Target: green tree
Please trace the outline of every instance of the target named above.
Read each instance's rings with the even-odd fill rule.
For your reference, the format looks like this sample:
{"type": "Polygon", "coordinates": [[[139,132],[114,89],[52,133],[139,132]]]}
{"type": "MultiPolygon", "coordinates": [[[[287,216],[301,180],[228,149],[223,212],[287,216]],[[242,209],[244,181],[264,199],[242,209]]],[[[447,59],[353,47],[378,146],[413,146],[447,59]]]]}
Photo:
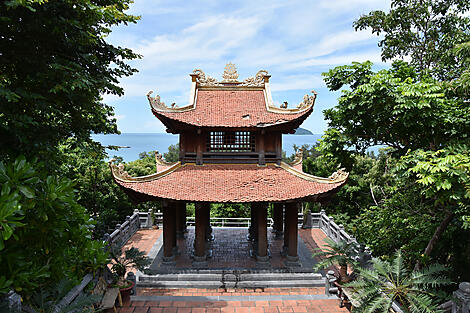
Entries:
{"type": "Polygon", "coordinates": [[[77,142],[90,141],[90,133],[116,133],[117,129],[112,107],[102,102],[102,94],[123,95],[123,89],[118,84],[118,78],[130,75],[137,71],[124,62],[140,57],[129,49],[111,45],[105,40],[114,25],[135,23],[138,18],[123,12],[129,8],[129,0],[109,0],[51,1],[33,0],[29,1],[12,0],[0,2],[0,77],[0,156],[14,158],[21,154],[28,156],[39,156],[46,161],[57,159],[57,148],[60,143],[71,137],[76,138],[77,142]]]}
{"type": "Polygon", "coordinates": [[[456,58],[452,51],[455,46],[470,40],[470,18],[464,14],[470,10],[470,3],[465,0],[392,0],[390,11],[374,11],[362,16],[353,23],[356,30],[371,29],[373,33],[383,36],[379,43],[382,50],[382,57],[383,61],[409,57],[413,66],[422,74],[429,70],[438,78],[446,80],[454,79],[460,76],[464,68],[460,58],[456,58]]]}
{"type": "Polygon", "coordinates": [[[168,148],[168,152],[163,154],[163,156],[167,162],[175,162],[179,161],[179,144],[174,144],[176,145],[170,145],[168,148]]]}
{"type": "Polygon", "coordinates": [[[11,163],[0,163],[0,184],[1,188],[0,207],[2,211],[5,206],[9,209],[10,216],[15,218],[11,228],[11,219],[7,218],[10,227],[2,229],[3,241],[0,256],[0,280],[3,284],[0,288],[0,292],[7,292],[10,287],[23,295],[31,295],[36,288],[51,285],[59,281],[65,276],[77,279],[85,272],[81,266],[86,263],[103,248],[91,240],[91,232],[94,226],[93,222],[85,212],[85,208],[77,203],[73,182],[69,179],[47,174],[42,165],[37,163],[29,163],[23,158],[19,158],[11,163]],[[17,224],[15,220],[20,220],[22,224],[17,224]]]}
{"type": "Polygon", "coordinates": [[[376,73],[371,72],[371,62],[359,63],[337,67],[324,74],[326,85],[333,91],[346,87],[339,99],[338,105],[333,108],[324,111],[325,118],[329,120],[329,130],[327,131],[324,145],[330,145],[327,150],[332,150],[338,156],[347,154],[343,146],[352,147],[358,151],[363,151],[367,148],[374,145],[384,145],[395,148],[398,155],[403,155],[410,149],[437,150],[450,141],[466,138],[470,131],[470,120],[465,117],[470,115],[470,106],[463,99],[446,96],[446,91],[440,83],[428,77],[418,78],[414,69],[402,61],[396,61],[390,70],[382,70],[376,73]]]}

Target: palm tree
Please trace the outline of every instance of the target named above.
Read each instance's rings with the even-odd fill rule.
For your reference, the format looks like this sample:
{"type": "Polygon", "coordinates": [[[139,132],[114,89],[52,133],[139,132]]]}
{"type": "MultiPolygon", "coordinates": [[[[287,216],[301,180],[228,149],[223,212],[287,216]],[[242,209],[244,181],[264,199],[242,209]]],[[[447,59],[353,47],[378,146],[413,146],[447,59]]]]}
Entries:
{"type": "Polygon", "coordinates": [[[314,270],[325,269],[331,266],[339,265],[339,282],[346,282],[351,281],[351,276],[347,274],[348,265],[355,267],[357,265],[357,261],[356,261],[359,257],[359,253],[357,248],[357,244],[353,242],[342,241],[336,242],[328,237],[324,240],[326,244],[323,249],[316,249],[318,252],[313,255],[321,258],[321,261],[314,266],[314,270]]]}
{"type": "Polygon", "coordinates": [[[432,299],[434,295],[431,289],[453,283],[443,273],[447,270],[441,264],[434,264],[422,270],[409,271],[404,264],[401,251],[400,250],[395,253],[394,259],[389,262],[375,258],[373,259],[371,268],[358,268],[359,276],[356,280],[345,285],[353,290],[351,298],[357,301],[360,305],[355,312],[362,312],[375,313],[380,312],[389,313],[394,302],[398,303],[401,309],[405,312],[415,313],[420,312],[427,312],[432,313],[439,312],[437,306],[432,299]]]}

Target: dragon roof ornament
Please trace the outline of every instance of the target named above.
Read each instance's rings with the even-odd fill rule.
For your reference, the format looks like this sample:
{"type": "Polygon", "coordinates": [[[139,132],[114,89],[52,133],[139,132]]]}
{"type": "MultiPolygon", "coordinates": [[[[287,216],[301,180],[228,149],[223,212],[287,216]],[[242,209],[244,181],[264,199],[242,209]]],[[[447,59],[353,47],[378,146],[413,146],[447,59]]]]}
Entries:
{"type": "Polygon", "coordinates": [[[309,95],[307,94],[303,97],[303,101],[298,105],[297,106],[298,109],[303,109],[310,106],[313,106],[315,102],[315,100],[317,96],[317,92],[314,90],[312,90],[313,95],[309,95]]]}
{"type": "Polygon", "coordinates": [[[259,70],[255,76],[256,77],[250,77],[244,80],[239,86],[256,87],[263,87],[264,85],[264,77],[267,76],[268,76],[268,72],[265,70],[259,70]]]}
{"type": "Polygon", "coordinates": [[[345,171],[345,168],[341,168],[339,169],[327,178],[333,181],[342,181],[348,178],[349,174],[349,173],[345,171]]]}
{"type": "Polygon", "coordinates": [[[129,175],[127,171],[124,170],[124,166],[121,162],[117,165],[114,163],[115,159],[111,159],[108,163],[114,176],[118,177],[118,178],[126,180],[131,179],[132,179],[132,176],[129,175]]]}
{"type": "Polygon", "coordinates": [[[155,158],[156,164],[160,165],[169,166],[173,165],[175,163],[168,162],[164,160],[162,154],[158,152],[160,151],[155,151],[155,158]]]}
{"type": "Polygon", "coordinates": [[[214,78],[209,76],[206,77],[205,73],[201,70],[199,69],[195,69],[193,72],[193,74],[195,74],[198,82],[200,86],[208,86],[206,87],[213,86],[222,86],[222,84],[217,81],[218,80],[214,78]]]}

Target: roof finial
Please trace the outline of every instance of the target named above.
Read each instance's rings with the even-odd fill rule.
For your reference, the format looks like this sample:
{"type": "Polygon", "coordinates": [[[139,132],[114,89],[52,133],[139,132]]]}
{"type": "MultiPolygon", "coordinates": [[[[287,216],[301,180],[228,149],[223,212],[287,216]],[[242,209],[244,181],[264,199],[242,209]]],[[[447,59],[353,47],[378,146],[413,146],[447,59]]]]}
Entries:
{"type": "Polygon", "coordinates": [[[237,82],[238,77],[239,77],[236,66],[232,63],[230,62],[226,64],[223,75],[223,81],[221,82],[237,82]]]}

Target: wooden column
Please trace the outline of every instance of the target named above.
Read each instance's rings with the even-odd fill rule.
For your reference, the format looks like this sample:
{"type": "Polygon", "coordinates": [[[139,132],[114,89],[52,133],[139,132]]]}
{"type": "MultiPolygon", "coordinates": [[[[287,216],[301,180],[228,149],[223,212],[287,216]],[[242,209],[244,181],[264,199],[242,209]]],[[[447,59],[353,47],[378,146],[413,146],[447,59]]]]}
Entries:
{"type": "Polygon", "coordinates": [[[175,255],[175,251],[174,247],[176,246],[176,220],[175,207],[174,203],[169,202],[164,200],[162,204],[163,210],[163,246],[164,250],[163,263],[173,263],[175,255]]]}
{"type": "Polygon", "coordinates": [[[282,135],[281,133],[277,133],[276,136],[276,161],[277,165],[280,165],[282,158],[282,135]]]}
{"type": "Polygon", "coordinates": [[[262,129],[258,137],[258,158],[259,156],[258,164],[261,165],[265,165],[265,131],[263,130],[262,129]]]}
{"type": "Polygon", "coordinates": [[[212,229],[210,221],[210,203],[207,203],[204,207],[205,211],[206,225],[206,241],[212,241],[212,229]]]}
{"type": "Polygon", "coordinates": [[[287,250],[286,265],[290,267],[297,266],[301,266],[298,262],[297,243],[298,245],[298,227],[297,223],[298,213],[298,203],[286,203],[286,221],[287,227],[285,231],[288,235],[287,246],[287,250]]]}
{"type": "Polygon", "coordinates": [[[186,203],[182,201],[177,201],[176,204],[176,238],[179,239],[184,239],[185,226],[186,222],[186,213],[185,215],[186,209],[186,203]]]}
{"type": "Polygon", "coordinates": [[[267,247],[268,249],[267,234],[267,204],[261,203],[256,205],[257,227],[257,261],[260,263],[265,263],[269,260],[268,255],[267,247]]]}
{"type": "Polygon", "coordinates": [[[206,230],[205,228],[206,222],[204,206],[204,203],[195,203],[195,229],[194,258],[195,262],[202,262],[206,260],[206,230]]]}
{"type": "MultiPolygon", "coordinates": [[[[258,237],[259,233],[258,226],[259,224],[257,210],[258,212],[258,205],[255,203],[251,203],[252,211],[251,211],[253,218],[252,217],[253,233],[253,241],[256,243],[258,241],[258,237]]],[[[257,248],[257,245],[254,246],[257,248]]]]}
{"type": "Polygon", "coordinates": [[[281,203],[274,203],[273,206],[273,219],[274,223],[273,227],[273,231],[275,234],[275,238],[278,239],[282,238],[283,234],[283,222],[284,218],[283,217],[283,213],[284,205],[281,203]]]}
{"type": "Polygon", "coordinates": [[[205,142],[203,135],[203,133],[201,129],[198,129],[197,132],[197,137],[196,158],[196,164],[198,165],[202,165],[203,163],[203,152],[204,148],[203,146],[205,142]]]}
{"type": "Polygon", "coordinates": [[[254,232],[255,224],[255,210],[253,204],[250,204],[250,225],[248,231],[248,240],[250,241],[254,241],[254,237],[255,231],[254,232]]]}

